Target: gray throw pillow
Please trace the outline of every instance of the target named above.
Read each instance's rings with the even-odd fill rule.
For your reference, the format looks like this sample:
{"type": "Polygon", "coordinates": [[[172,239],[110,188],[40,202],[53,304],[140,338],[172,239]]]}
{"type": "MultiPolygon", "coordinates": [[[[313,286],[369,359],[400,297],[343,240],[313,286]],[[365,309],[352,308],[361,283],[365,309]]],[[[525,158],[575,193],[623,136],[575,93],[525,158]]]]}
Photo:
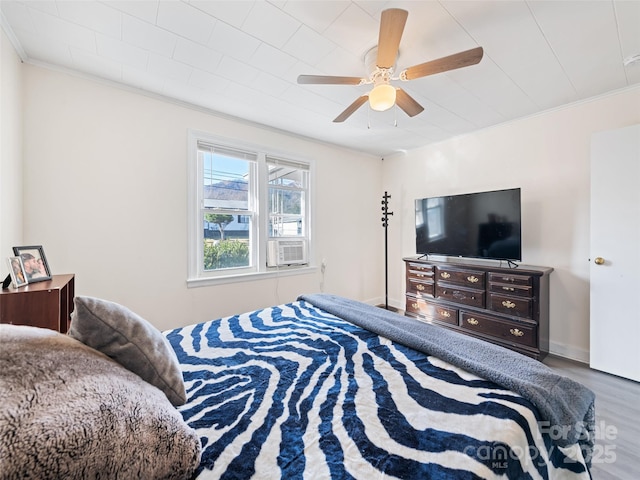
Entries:
{"type": "Polygon", "coordinates": [[[71,318],[71,324],[68,334],[72,337],[110,357],[149,383],[162,390],[173,405],[178,406],[186,403],[186,394],[183,379],[175,353],[161,332],[147,321],[122,305],[93,297],[77,296],[74,301],[75,309],[71,318]]]}

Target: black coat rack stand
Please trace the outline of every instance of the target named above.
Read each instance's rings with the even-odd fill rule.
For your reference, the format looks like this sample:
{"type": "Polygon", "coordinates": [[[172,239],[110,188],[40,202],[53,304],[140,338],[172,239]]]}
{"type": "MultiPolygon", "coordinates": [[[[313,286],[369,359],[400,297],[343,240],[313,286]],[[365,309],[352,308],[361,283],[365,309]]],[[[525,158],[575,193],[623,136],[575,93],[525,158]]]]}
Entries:
{"type": "Polygon", "coordinates": [[[388,217],[394,214],[388,210],[388,200],[392,197],[385,191],[382,201],[382,209],[383,215],[381,219],[382,221],[382,225],[385,231],[385,306],[384,308],[389,311],[388,296],[388,234],[387,236],[388,228],[388,217]]]}

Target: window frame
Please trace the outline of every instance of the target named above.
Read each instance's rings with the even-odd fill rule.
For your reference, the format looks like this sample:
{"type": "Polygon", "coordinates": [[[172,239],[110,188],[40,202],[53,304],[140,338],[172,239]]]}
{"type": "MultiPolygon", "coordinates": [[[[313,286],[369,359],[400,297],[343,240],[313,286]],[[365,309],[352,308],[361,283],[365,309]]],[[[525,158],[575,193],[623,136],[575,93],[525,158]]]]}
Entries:
{"type": "Polygon", "coordinates": [[[187,229],[187,244],[188,259],[187,286],[191,287],[238,282],[284,274],[291,275],[312,273],[318,268],[314,265],[313,240],[315,162],[311,159],[263,146],[221,137],[201,131],[188,129],[187,199],[188,203],[187,229]],[[255,170],[256,174],[250,181],[255,182],[255,201],[257,205],[254,211],[255,218],[252,224],[252,246],[250,254],[253,264],[248,267],[233,268],[215,271],[203,271],[203,243],[204,235],[202,223],[202,201],[203,197],[202,166],[198,159],[198,143],[206,143],[234,150],[256,153],[255,170]],[[268,173],[268,162],[270,158],[275,158],[295,164],[308,167],[307,195],[305,212],[306,216],[306,236],[298,237],[306,240],[308,264],[274,267],[266,267],[267,244],[270,239],[268,201],[269,186],[268,173]]]}
{"type": "Polygon", "coordinates": [[[267,172],[266,173],[267,177],[265,187],[266,188],[267,200],[266,204],[267,208],[266,216],[267,226],[266,231],[267,241],[281,239],[285,240],[290,239],[300,239],[305,240],[309,243],[310,236],[309,234],[310,198],[310,165],[302,162],[281,158],[268,154],[265,159],[267,172]],[[300,193],[303,200],[300,214],[295,214],[283,213],[277,214],[270,211],[271,197],[271,189],[283,192],[300,193]],[[295,186],[272,184],[270,180],[269,171],[270,166],[289,168],[293,168],[299,171],[304,171],[302,177],[304,180],[302,186],[295,186]],[[298,217],[302,222],[303,233],[294,235],[272,235],[271,220],[277,216],[282,217],[298,217]]]}

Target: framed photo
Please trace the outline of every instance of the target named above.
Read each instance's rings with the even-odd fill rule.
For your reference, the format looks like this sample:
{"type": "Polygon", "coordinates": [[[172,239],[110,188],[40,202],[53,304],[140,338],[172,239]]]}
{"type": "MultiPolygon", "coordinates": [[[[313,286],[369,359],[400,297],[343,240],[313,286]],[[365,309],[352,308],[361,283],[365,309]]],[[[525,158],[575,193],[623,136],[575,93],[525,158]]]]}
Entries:
{"type": "Polygon", "coordinates": [[[15,256],[13,257],[8,257],[7,260],[10,274],[13,285],[17,288],[28,284],[27,276],[20,256],[15,256]]]}
{"type": "Polygon", "coordinates": [[[19,246],[13,248],[14,255],[18,256],[21,258],[25,273],[27,282],[30,283],[42,281],[51,279],[51,274],[42,246],[19,246]]]}

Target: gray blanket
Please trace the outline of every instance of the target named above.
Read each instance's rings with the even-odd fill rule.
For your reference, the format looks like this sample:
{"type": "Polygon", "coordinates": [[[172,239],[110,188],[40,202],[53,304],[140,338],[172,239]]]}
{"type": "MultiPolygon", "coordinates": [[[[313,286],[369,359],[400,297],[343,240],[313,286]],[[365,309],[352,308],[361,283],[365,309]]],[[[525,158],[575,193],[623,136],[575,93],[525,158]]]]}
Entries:
{"type": "Polygon", "coordinates": [[[499,346],[369,305],[342,297],[326,294],[300,295],[299,300],[304,300],[332,314],[391,340],[438,358],[519,394],[536,406],[557,445],[563,447],[579,443],[588,463],[594,446],[595,428],[594,393],[582,385],[566,377],[559,375],[540,362],[499,346]]]}
{"type": "Polygon", "coordinates": [[[66,335],[48,329],[0,323],[0,480],[25,479],[176,479],[190,479],[199,463],[201,448],[200,438],[168,400],[164,393],[103,354],[66,335]]]}

